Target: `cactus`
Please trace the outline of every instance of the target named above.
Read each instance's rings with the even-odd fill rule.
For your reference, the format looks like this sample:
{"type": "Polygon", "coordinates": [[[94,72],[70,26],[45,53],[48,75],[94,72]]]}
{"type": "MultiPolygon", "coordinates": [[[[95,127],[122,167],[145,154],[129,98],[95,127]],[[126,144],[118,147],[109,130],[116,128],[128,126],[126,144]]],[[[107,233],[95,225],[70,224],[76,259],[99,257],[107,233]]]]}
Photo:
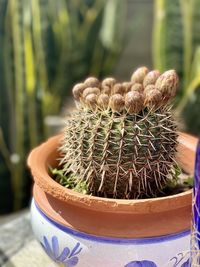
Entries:
{"type": "Polygon", "coordinates": [[[113,78],[106,78],[101,82],[93,77],[86,79],[85,82],[75,85],[73,89],[73,94],[77,104],[77,111],[67,120],[67,124],[62,143],[60,148],[61,154],[60,163],[65,173],[72,173],[76,175],[77,183],[85,181],[89,190],[92,195],[115,198],[120,198],[124,199],[156,196],[164,187],[169,179],[173,179],[172,170],[176,165],[175,156],[177,141],[176,124],[171,111],[170,101],[175,95],[179,78],[174,70],[165,71],[162,75],[157,71],[150,71],[145,67],[141,67],[134,72],[129,82],[120,83],[113,78]]]}

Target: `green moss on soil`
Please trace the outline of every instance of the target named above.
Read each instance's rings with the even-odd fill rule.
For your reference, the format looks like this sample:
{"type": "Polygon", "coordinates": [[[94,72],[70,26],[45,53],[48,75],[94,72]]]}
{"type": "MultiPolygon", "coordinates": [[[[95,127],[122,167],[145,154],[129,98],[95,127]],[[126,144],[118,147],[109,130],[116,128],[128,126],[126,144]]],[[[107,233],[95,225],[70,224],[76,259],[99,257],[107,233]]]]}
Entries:
{"type": "MultiPolygon", "coordinates": [[[[183,173],[181,169],[178,166],[177,168],[173,170],[173,175],[175,179],[169,179],[168,183],[167,184],[164,188],[157,196],[158,197],[163,197],[169,195],[173,195],[179,193],[185,192],[193,187],[193,177],[187,175],[183,173]]],[[[67,188],[83,194],[90,194],[89,190],[88,190],[86,182],[82,180],[72,173],[68,173],[66,174],[65,175],[64,170],[55,168],[50,168],[50,173],[53,179],[57,182],[63,186],[67,188]]]]}

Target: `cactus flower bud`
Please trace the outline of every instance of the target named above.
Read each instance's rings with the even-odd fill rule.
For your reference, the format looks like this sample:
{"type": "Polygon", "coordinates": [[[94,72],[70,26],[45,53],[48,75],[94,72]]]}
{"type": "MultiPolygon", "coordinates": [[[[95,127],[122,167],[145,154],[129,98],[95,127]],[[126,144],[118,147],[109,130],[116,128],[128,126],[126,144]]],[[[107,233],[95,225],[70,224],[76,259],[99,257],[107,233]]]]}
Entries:
{"type": "Polygon", "coordinates": [[[105,85],[101,87],[101,92],[105,94],[110,95],[111,93],[111,88],[109,86],[105,85]]]}
{"type": "Polygon", "coordinates": [[[131,90],[131,86],[134,84],[130,82],[123,82],[122,84],[125,88],[125,92],[127,92],[131,90]]]}
{"type": "Polygon", "coordinates": [[[148,90],[145,95],[145,106],[152,107],[156,107],[156,108],[162,105],[162,93],[157,89],[153,89],[155,90],[148,90]]]}
{"type": "Polygon", "coordinates": [[[142,93],[144,89],[142,85],[143,84],[137,83],[136,83],[132,85],[131,90],[132,91],[136,91],[142,93]]]}
{"type": "Polygon", "coordinates": [[[97,95],[93,93],[92,93],[88,95],[87,95],[85,99],[85,103],[90,107],[92,108],[92,109],[96,107],[97,99],[97,95]]]}
{"type": "Polygon", "coordinates": [[[111,94],[111,88],[109,86],[105,85],[101,87],[102,94],[103,93],[109,95],[111,94]]]}
{"type": "Polygon", "coordinates": [[[115,94],[122,94],[122,96],[125,92],[125,88],[122,84],[118,83],[117,83],[113,86],[112,93],[115,94]]]}
{"type": "Polygon", "coordinates": [[[84,83],[86,86],[87,87],[99,87],[99,83],[100,84],[98,79],[94,77],[91,77],[87,78],[84,82],[84,83]]]}
{"type": "Polygon", "coordinates": [[[113,87],[116,82],[117,81],[113,78],[111,77],[109,78],[105,78],[102,82],[102,87],[106,86],[113,87]]]}
{"type": "Polygon", "coordinates": [[[131,77],[131,81],[135,83],[143,83],[143,81],[145,77],[149,71],[147,67],[141,67],[139,68],[133,73],[131,77]]]}
{"type": "Polygon", "coordinates": [[[155,85],[158,90],[160,90],[164,98],[168,100],[169,99],[175,96],[178,84],[178,77],[175,71],[176,70],[171,70],[164,72],[157,80],[155,85]]]}
{"type": "Polygon", "coordinates": [[[119,112],[122,110],[123,110],[124,106],[124,99],[122,95],[120,94],[115,94],[111,96],[110,99],[109,104],[110,108],[114,111],[119,112]]]}
{"type": "Polygon", "coordinates": [[[145,87],[152,84],[153,85],[155,84],[160,75],[160,72],[157,70],[152,70],[154,71],[150,71],[145,77],[143,82],[143,86],[145,87]]]}
{"type": "Polygon", "coordinates": [[[100,89],[95,87],[90,87],[86,88],[83,92],[83,98],[86,98],[88,96],[86,95],[92,94],[96,94],[96,95],[100,94],[100,89]]]}
{"type": "Polygon", "coordinates": [[[77,100],[79,100],[83,92],[86,87],[85,84],[81,83],[79,83],[75,85],[72,90],[74,98],[77,100]]]}
{"type": "Polygon", "coordinates": [[[146,95],[149,91],[152,91],[156,89],[155,85],[147,85],[144,89],[144,93],[145,97],[146,95]]]}
{"type": "Polygon", "coordinates": [[[99,95],[97,102],[98,106],[104,109],[106,109],[108,107],[109,101],[109,96],[107,94],[103,93],[99,95]]]}
{"type": "Polygon", "coordinates": [[[129,112],[131,114],[135,113],[139,113],[143,108],[144,98],[143,94],[140,93],[136,91],[132,91],[128,92],[125,96],[125,105],[127,112],[129,112]]]}

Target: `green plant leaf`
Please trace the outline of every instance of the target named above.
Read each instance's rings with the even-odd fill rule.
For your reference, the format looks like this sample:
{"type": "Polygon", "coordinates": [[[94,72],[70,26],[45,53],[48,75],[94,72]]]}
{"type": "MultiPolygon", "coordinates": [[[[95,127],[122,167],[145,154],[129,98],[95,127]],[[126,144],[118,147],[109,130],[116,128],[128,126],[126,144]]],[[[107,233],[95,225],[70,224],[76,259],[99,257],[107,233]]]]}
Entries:
{"type": "Polygon", "coordinates": [[[100,33],[100,38],[102,42],[103,45],[108,49],[114,50],[119,49],[120,41],[121,35],[118,34],[122,32],[124,12],[124,5],[122,1],[120,0],[107,0],[106,3],[104,10],[104,13],[102,27],[100,33]]]}

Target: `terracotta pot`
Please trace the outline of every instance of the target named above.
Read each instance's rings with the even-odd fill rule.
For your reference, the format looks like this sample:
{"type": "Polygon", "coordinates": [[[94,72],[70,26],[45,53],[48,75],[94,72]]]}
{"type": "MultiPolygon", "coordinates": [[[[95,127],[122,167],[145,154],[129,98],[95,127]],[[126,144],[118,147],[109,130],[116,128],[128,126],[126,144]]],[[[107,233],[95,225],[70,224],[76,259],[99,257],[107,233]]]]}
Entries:
{"type": "MultiPolygon", "coordinates": [[[[112,267],[123,266],[134,266],[135,257],[137,261],[142,245],[148,244],[150,254],[146,257],[156,264],[155,266],[163,266],[172,257],[183,250],[189,249],[189,231],[191,219],[191,208],[192,194],[191,190],[186,192],[171,196],[159,198],[139,200],[120,200],[95,197],[81,194],[65,188],[53,180],[48,173],[48,166],[56,167],[59,156],[57,149],[62,136],[60,135],[52,138],[32,151],[28,159],[28,164],[30,168],[35,182],[33,192],[34,200],[32,206],[32,211],[33,217],[32,224],[37,237],[46,249],[50,247],[47,241],[47,237],[52,240],[52,249],[60,242],[63,251],[66,246],[63,240],[62,234],[57,233],[60,231],[66,234],[72,250],[77,246],[76,242],[82,245],[83,250],[89,247],[93,247],[94,251],[97,244],[101,244],[98,250],[102,253],[99,262],[95,260],[95,266],[112,267]],[[120,254],[116,261],[111,262],[111,260],[103,261],[104,256],[107,255],[106,251],[110,251],[109,257],[114,257],[110,254],[116,253],[117,245],[115,244],[120,244],[120,254]],[[167,247],[168,252],[162,255],[162,250],[165,252],[167,247]],[[102,247],[102,241],[104,244],[104,250],[102,247]],[[61,237],[59,242],[57,236],[61,237]],[[125,251],[121,248],[123,244],[125,251]],[[160,242],[164,242],[161,247],[160,242]],[[109,248],[108,243],[111,244],[109,248]]],[[[177,157],[178,162],[186,172],[192,174],[194,167],[194,161],[197,139],[184,133],[180,133],[177,157]]],[[[94,260],[89,261],[87,257],[91,258],[91,253],[83,253],[82,263],[78,266],[94,266],[94,260]]],[[[144,256],[141,260],[145,260],[144,256]]],[[[56,257],[52,258],[56,261],[56,257]]]]}

